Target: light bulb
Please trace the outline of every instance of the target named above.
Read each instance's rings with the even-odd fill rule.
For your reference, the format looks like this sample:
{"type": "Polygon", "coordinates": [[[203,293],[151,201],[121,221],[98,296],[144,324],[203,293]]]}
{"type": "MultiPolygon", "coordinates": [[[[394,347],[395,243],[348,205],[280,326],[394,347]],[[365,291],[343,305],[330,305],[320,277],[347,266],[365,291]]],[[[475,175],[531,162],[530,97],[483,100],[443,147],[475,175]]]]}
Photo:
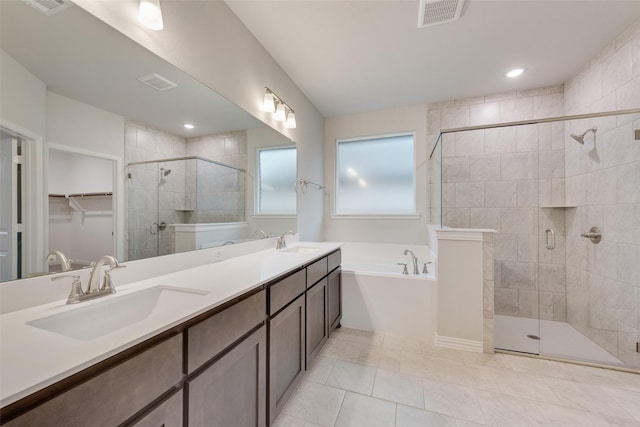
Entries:
{"type": "Polygon", "coordinates": [[[286,122],[285,126],[288,128],[296,128],[296,121],[295,114],[293,110],[290,110],[286,118],[286,122]]]}
{"type": "Polygon", "coordinates": [[[285,107],[282,103],[278,103],[274,116],[275,121],[285,121],[286,117],[285,107]]]}
{"type": "Polygon", "coordinates": [[[276,110],[273,93],[269,90],[267,89],[264,96],[263,105],[263,111],[272,113],[276,110]]]}
{"type": "Polygon", "coordinates": [[[506,76],[510,78],[514,78],[519,76],[523,74],[524,70],[523,68],[519,68],[511,70],[507,74],[506,72],[506,76]]]}
{"type": "Polygon", "coordinates": [[[158,31],[163,29],[163,20],[159,0],[140,0],[139,6],[138,17],[139,22],[146,27],[150,29],[158,31]]]}

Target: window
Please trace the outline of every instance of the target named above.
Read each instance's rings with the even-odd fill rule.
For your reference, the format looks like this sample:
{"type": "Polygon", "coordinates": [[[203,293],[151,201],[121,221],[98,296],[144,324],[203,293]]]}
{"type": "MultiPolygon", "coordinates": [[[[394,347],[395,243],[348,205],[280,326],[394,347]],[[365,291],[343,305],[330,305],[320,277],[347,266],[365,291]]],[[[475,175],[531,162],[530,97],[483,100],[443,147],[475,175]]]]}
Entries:
{"type": "Polygon", "coordinates": [[[295,190],[296,178],[296,147],[279,147],[279,148],[258,149],[257,200],[256,203],[256,213],[267,214],[274,214],[295,215],[296,211],[296,194],[295,190]]]}
{"type": "Polygon", "coordinates": [[[415,214],[414,165],[414,134],[403,134],[353,140],[342,140],[337,142],[336,214],[341,215],[408,215],[415,214]]]}

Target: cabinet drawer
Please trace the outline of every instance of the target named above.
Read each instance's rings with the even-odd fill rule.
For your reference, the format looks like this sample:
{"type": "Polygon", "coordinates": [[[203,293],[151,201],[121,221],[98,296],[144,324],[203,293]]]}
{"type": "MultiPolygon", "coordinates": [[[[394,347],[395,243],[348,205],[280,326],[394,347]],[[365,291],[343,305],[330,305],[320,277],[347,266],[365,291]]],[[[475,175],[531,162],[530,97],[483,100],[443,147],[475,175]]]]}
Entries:
{"type": "Polygon", "coordinates": [[[305,291],[305,270],[300,270],[292,275],[274,284],[269,286],[269,315],[273,315],[305,291]]]}
{"type": "Polygon", "coordinates": [[[180,392],[176,393],[166,400],[143,418],[131,425],[137,427],[156,427],[160,426],[165,427],[183,427],[183,394],[181,390],[180,392]]]}
{"type": "Polygon", "coordinates": [[[327,275],[327,256],[321,259],[308,266],[307,269],[306,287],[309,288],[320,280],[327,275]]]}
{"type": "Polygon", "coordinates": [[[243,300],[221,312],[187,329],[188,339],[187,343],[188,351],[188,373],[192,372],[206,362],[214,357],[253,328],[265,320],[266,296],[266,291],[263,290],[243,300]]]}
{"type": "Polygon", "coordinates": [[[340,249],[328,255],[328,272],[330,272],[340,266],[341,262],[341,251],[340,249]]]}
{"type": "Polygon", "coordinates": [[[56,427],[89,426],[98,424],[106,426],[119,425],[159,397],[182,379],[182,335],[177,335],[164,341],[110,369],[8,422],[6,426],[49,426],[56,427]]]}

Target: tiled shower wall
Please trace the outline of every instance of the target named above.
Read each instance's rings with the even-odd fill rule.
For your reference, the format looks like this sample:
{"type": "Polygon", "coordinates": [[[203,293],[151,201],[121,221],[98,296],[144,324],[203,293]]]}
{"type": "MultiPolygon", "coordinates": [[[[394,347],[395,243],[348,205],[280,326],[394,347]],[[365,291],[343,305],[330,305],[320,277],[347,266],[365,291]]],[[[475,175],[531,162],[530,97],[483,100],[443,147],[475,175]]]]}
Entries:
{"type": "MultiPolygon", "coordinates": [[[[531,126],[447,135],[442,144],[442,186],[443,224],[455,227],[485,227],[499,230],[494,242],[495,260],[495,313],[536,318],[538,289],[540,318],[565,320],[630,366],[640,367],[640,354],[634,351],[640,339],[640,141],[634,140],[634,131],[640,129],[640,118],[637,114],[616,117],[537,125],[534,131],[531,126]],[[594,125],[598,126],[596,144],[588,136],[584,145],[579,144],[568,135],[580,134],[594,125]],[[556,231],[556,251],[544,250],[544,229],[552,226],[556,231]],[[596,246],[579,235],[597,225],[602,232],[602,242],[596,246]],[[544,205],[577,205],[573,208],[535,208],[544,205]],[[537,240],[537,267],[535,260],[536,236],[537,240]],[[538,205],[533,204],[537,191],[538,205]]],[[[430,141],[435,141],[439,129],[557,116],[640,108],[640,25],[639,21],[598,54],[564,85],[453,101],[431,105],[428,117],[430,141]]]]}
{"type": "MultiPolygon", "coordinates": [[[[634,139],[634,130],[640,129],[640,115],[627,115],[614,118],[582,120],[568,124],[567,134],[583,132],[594,125],[598,126],[595,144],[591,134],[581,146],[568,138],[565,151],[567,186],[567,201],[579,206],[567,212],[567,322],[628,364],[640,368],[640,354],[635,351],[636,342],[640,342],[640,141],[634,139]],[[579,236],[593,226],[599,227],[602,233],[602,241],[597,245],[579,236]]],[[[640,108],[640,22],[637,22],[603,50],[574,77],[565,84],[565,114],[569,115],[596,112],[640,108]]]]}
{"type": "MultiPolygon", "coordinates": [[[[154,163],[130,167],[127,172],[133,175],[128,181],[129,193],[127,218],[129,259],[137,259],[174,252],[171,228],[159,233],[159,245],[156,236],[150,233],[149,228],[153,222],[162,221],[168,224],[183,223],[200,223],[244,221],[245,216],[244,175],[228,168],[200,161],[191,160],[166,162],[160,165],[154,163]],[[158,167],[171,168],[171,174],[160,180],[158,167]]],[[[190,156],[200,156],[246,170],[246,132],[235,132],[187,139],[138,123],[128,122],[126,126],[125,153],[127,163],[190,156]]]]}
{"type": "MultiPolygon", "coordinates": [[[[495,229],[494,246],[495,313],[534,318],[540,317],[553,320],[566,320],[565,278],[564,211],[556,209],[540,209],[540,205],[564,204],[564,123],[543,124],[470,131],[445,135],[442,144],[442,208],[443,224],[451,227],[495,229]],[[544,230],[550,227],[556,229],[556,249],[548,252],[544,247],[544,230]]],[[[442,103],[431,105],[428,114],[429,133],[433,142],[441,129],[559,116],[563,115],[563,86],[554,86],[442,103]]]]}

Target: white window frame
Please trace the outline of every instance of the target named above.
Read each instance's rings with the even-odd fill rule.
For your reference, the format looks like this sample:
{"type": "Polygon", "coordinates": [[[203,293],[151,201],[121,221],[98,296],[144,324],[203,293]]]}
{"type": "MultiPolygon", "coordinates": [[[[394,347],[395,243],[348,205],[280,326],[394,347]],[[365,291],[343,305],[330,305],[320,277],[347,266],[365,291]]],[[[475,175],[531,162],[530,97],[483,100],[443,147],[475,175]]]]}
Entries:
{"type": "Polygon", "coordinates": [[[401,132],[386,134],[381,134],[358,137],[336,139],[334,150],[335,155],[334,160],[334,186],[333,209],[332,218],[359,219],[417,219],[420,217],[417,211],[416,182],[416,131],[401,132]],[[400,137],[398,136],[411,136],[413,141],[413,177],[412,184],[413,192],[412,196],[413,208],[412,212],[405,212],[401,213],[393,212],[354,212],[344,213],[337,210],[338,205],[339,185],[339,147],[340,143],[347,142],[366,141],[384,138],[400,137]]]}
{"type": "MultiPolygon", "coordinates": [[[[257,147],[255,153],[255,171],[256,171],[254,179],[254,207],[252,217],[271,218],[296,218],[297,212],[297,208],[293,213],[289,212],[273,212],[265,213],[258,211],[259,207],[260,193],[260,151],[266,151],[284,149],[294,149],[296,152],[296,160],[297,158],[297,146],[294,144],[289,144],[287,145],[257,147]]],[[[296,178],[297,176],[297,160],[296,162],[296,178]]],[[[297,197],[297,190],[296,192],[296,199],[297,197]]],[[[296,184],[294,180],[294,186],[296,184]]]]}

